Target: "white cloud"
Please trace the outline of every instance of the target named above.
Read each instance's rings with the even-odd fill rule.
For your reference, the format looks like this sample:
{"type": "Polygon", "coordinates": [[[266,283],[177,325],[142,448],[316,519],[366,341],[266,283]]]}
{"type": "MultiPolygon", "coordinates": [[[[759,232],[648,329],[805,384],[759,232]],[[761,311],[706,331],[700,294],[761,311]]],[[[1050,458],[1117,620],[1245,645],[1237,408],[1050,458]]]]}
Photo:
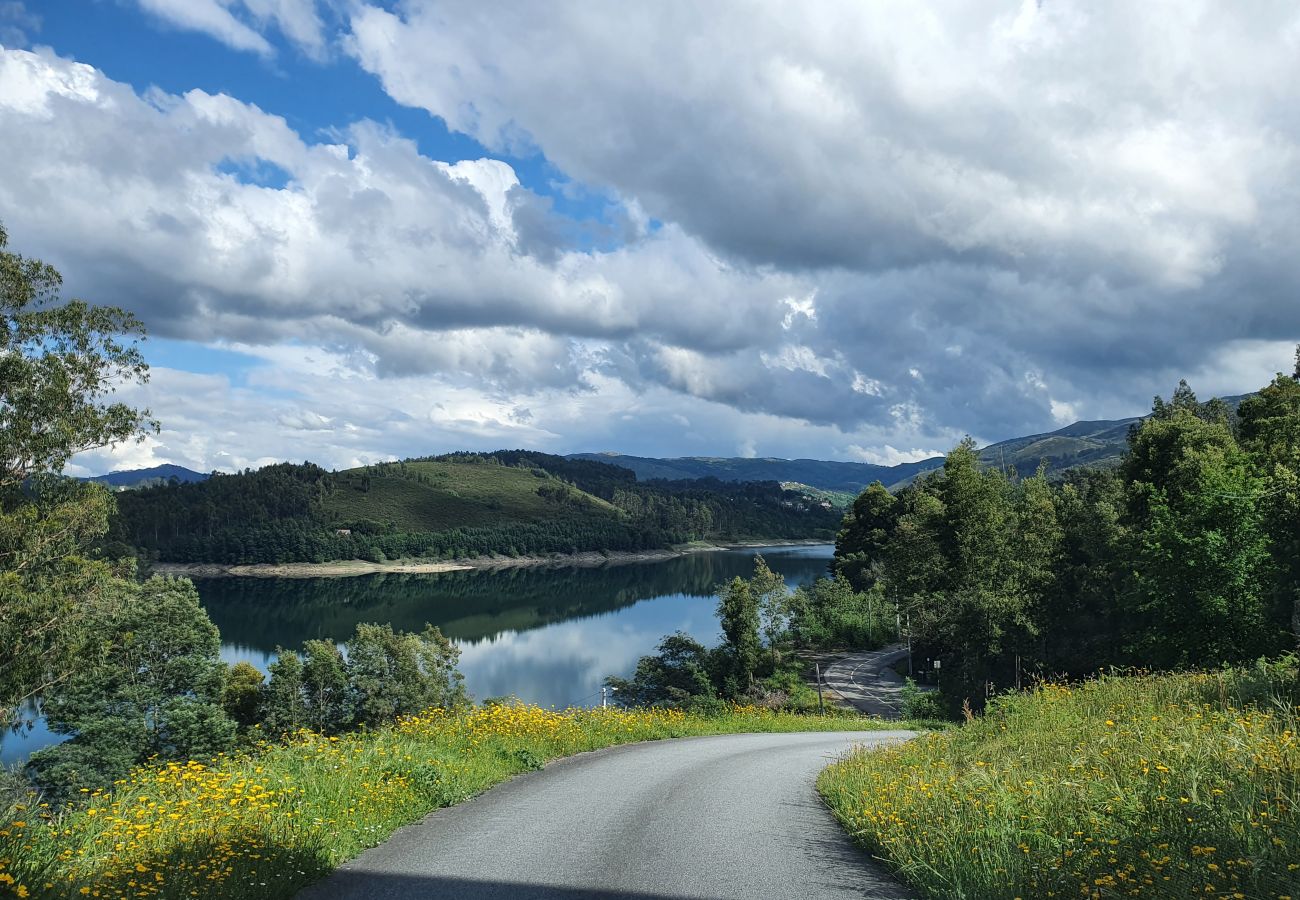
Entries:
{"type": "Polygon", "coordinates": [[[142,9],[174,27],[204,33],[234,49],[266,56],[274,55],[274,49],[262,32],[273,26],[289,39],[312,55],[319,55],[324,49],[324,24],[318,12],[315,0],[135,0],[142,9]]]}
{"type": "Polygon", "coordinates": [[[1073,404],[1053,399],[1050,402],[1050,409],[1052,417],[1055,423],[1062,426],[1071,424],[1079,420],[1079,416],[1073,404]]]}
{"type": "Polygon", "coordinates": [[[976,4],[942,13],[907,2],[821,4],[813,10],[770,3],[758,14],[734,4],[655,4],[632,10],[567,2],[546,7],[412,0],[398,13],[362,4],[352,16],[351,51],[399,102],[425,108],[492,147],[535,144],[570,175],[635,198],[651,215],[681,224],[731,252],[774,264],[835,262],[867,269],[968,257],[1079,279],[1097,268],[1170,286],[1196,285],[1217,272],[1233,235],[1261,220],[1260,183],[1278,178],[1277,162],[1292,154],[1292,139],[1275,124],[1292,121],[1293,92],[1276,86],[1300,84],[1296,7],[1283,1],[1247,7],[1207,3],[1092,3],[1085,8],[1066,3],[976,4]]]}
{"type": "Polygon", "coordinates": [[[249,51],[268,56],[274,53],[271,45],[254,29],[239,20],[228,8],[229,4],[216,0],[137,0],[141,8],[172,25],[183,29],[203,32],[237,50],[249,51]]]}
{"type": "Polygon", "coordinates": [[[308,144],[282,120],[230,97],[195,91],[179,96],[154,92],[145,100],[91,68],[44,53],[5,51],[0,60],[0,148],[11,174],[0,185],[7,226],[26,251],[49,255],[68,272],[74,287],[92,286],[96,299],[131,304],[154,330],[167,335],[271,343],[292,337],[308,343],[343,342],[375,355],[381,368],[397,372],[454,368],[479,378],[572,379],[576,356],[587,352],[572,339],[622,339],[634,334],[677,344],[724,349],[752,344],[777,327],[795,278],[728,266],[672,225],[610,253],[567,251],[546,262],[519,250],[511,217],[512,199],[521,189],[510,165],[490,159],[446,163],[420,156],[412,143],[370,122],[356,123],[337,144],[308,144]],[[229,161],[276,166],[287,175],[283,188],[247,183],[222,169],[229,161]]]}
{"type": "Polygon", "coordinates": [[[929,450],[916,448],[909,450],[901,450],[887,444],[879,447],[864,447],[851,443],[846,449],[848,457],[855,460],[881,466],[893,466],[920,461],[943,455],[947,450],[929,450]]]}
{"type": "Polygon", "coordinates": [[[0,0],[0,45],[25,46],[31,36],[40,31],[42,18],[29,10],[21,0],[0,0]]]}

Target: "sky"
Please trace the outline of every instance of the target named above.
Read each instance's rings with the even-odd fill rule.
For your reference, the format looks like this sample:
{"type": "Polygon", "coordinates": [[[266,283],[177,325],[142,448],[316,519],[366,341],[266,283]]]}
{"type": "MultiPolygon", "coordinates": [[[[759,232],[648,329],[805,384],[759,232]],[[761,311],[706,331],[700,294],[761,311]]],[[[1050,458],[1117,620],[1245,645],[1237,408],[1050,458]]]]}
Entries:
{"type": "Polygon", "coordinates": [[[209,472],[304,458],[333,468],[458,449],[822,458],[892,464],[940,454],[969,434],[982,443],[1051,430],[1076,420],[1138,415],[1185,377],[1202,397],[1248,392],[1290,366],[1300,324],[1300,7],[1292,2],[1054,0],[925,4],[858,0],[612,3],[425,0],[0,0],[0,214],[13,250],[57,265],[68,296],[129,308],[146,324],[150,383],[118,391],[161,421],[156,437],[78,456],[69,472],[82,475],[170,462],[209,472]]]}

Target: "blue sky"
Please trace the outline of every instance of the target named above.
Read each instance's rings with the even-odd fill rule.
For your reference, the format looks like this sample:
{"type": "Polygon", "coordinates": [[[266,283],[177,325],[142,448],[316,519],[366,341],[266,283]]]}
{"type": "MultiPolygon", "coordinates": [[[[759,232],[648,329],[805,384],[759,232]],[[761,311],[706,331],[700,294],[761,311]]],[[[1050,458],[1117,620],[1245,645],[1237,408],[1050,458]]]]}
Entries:
{"type": "Polygon", "coordinates": [[[1179,4],[986,2],[939,14],[911,3],[786,5],[664,3],[609,6],[409,0],[0,0],[0,214],[15,250],[55,262],[70,293],[132,309],[147,323],[153,379],[123,395],[152,409],[164,426],[157,438],[79,457],[76,472],[174,462],[205,470],[308,458],[333,467],[453,449],[615,450],[648,455],[770,455],[900,462],[942,452],[968,433],[983,441],[1053,429],[1076,419],[1133,415],[1186,376],[1203,395],[1248,391],[1288,364],[1300,330],[1297,260],[1300,148],[1300,13],[1282,1],[1251,8],[1179,4]]]}

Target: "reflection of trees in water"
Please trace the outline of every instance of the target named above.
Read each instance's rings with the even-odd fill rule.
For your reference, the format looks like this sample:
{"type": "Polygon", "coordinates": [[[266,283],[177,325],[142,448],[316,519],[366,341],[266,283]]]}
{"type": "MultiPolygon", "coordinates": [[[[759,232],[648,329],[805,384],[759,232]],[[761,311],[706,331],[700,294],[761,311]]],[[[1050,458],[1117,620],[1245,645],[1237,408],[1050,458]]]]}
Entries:
{"type": "MultiPolygon", "coordinates": [[[[225,641],[268,651],[278,645],[295,647],[308,638],[345,639],[359,622],[388,622],[400,630],[417,631],[427,623],[438,625],[450,638],[475,641],[508,630],[519,631],[622,609],[644,599],[671,594],[710,596],[718,583],[752,572],[753,555],[708,551],[654,563],[623,564],[594,568],[521,568],[461,571],[431,575],[381,574],[340,578],[292,579],[232,578],[196,580],[203,602],[225,641]]],[[[792,583],[801,583],[826,572],[827,559],[777,554],[769,562],[792,583]]]]}

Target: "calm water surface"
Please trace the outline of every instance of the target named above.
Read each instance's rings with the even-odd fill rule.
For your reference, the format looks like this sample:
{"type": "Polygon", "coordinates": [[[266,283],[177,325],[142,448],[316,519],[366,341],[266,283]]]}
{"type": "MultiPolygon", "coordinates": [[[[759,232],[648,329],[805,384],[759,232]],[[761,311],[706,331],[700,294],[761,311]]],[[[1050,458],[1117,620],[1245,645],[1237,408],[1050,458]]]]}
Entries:
{"type": "MultiPolygon", "coordinates": [[[[436,625],[461,648],[460,665],[468,691],[477,699],[510,695],[547,707],[597,704],[604,676],[630,674],[640,656],[650,653],[664,635],[680,630],[709,645],[721,639],[713,594],[717,584],[752,573],[754,555],[759,554],[794,587],[825,574],[834,549],[830,544],[696,553],[664,561],[618,564],[595,568],[558,567],[463,571],[428,575],[382,574],[341,578],[295,579],[231,578],[194,580],[204,605],[223,637],[222,657],[229,662],[246,660],[264,671],[279,647],[298,648],[306,639],[346,640],[359,622],[390,623],[398,630],[419,631],[427,623],[436,625]]],[[[30,733],[0,737],[0,762],[16,762],[55,739],[38,724],[30,733]]]]}

